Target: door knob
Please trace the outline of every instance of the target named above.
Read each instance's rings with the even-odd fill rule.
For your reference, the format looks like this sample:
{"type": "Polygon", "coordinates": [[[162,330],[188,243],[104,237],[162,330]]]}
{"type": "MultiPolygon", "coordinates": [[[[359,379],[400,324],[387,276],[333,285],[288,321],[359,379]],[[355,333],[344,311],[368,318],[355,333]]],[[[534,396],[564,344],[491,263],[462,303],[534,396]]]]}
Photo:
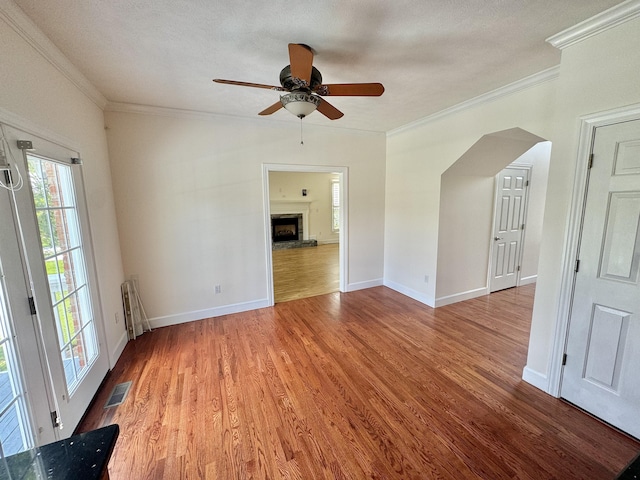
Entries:
{"type": "Polygon", "coordinates": [[[504,239],[501,237],[496,237],[498,236],[494,237],[495,242],[496,241],[504,239]]]}

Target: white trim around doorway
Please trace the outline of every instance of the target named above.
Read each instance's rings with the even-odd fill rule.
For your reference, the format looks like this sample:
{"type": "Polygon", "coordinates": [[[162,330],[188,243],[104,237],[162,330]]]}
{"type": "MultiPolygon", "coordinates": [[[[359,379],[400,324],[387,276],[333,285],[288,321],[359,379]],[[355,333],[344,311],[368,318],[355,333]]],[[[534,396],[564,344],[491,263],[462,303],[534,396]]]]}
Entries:
{"type": "Polygon", "coordinates": [[[269,191],[269,172],[334,173],[339,174],[341,200],[340,207],[339,260],[340,279],[339,288],[341,292],[348,292],[348,278],[348,167],[340,166],[321,166],[286,164],[263,164],[263,188],[264,220],[267,297],[268,306],[274,306],[273,266],[272,259],[270,198],[269,191]]]}

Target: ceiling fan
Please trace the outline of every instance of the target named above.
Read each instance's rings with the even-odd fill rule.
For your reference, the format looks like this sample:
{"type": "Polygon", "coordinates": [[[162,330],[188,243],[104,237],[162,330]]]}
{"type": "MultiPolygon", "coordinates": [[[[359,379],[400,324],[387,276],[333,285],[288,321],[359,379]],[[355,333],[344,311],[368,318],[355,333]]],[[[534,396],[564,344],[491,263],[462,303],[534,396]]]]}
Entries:
{"type": "Polygon", "coordinates": [[[301,119],[317,110],[331,120],[340,119],[344,114],[324,99],[323,96],[380,96],[384,91],[383,84],[376,83],[323,84],[321,74],[313,65],[313,51],[309,46],[302,44],[288,44],[290,64],[283,68],[280,74],[281,87],[268,85],[219,79],[212,80],[218,83],[268,89],[288,93],[281,96],[279,101],[259,113],[259,115],[270,115],[283,107],[301,119]]]}

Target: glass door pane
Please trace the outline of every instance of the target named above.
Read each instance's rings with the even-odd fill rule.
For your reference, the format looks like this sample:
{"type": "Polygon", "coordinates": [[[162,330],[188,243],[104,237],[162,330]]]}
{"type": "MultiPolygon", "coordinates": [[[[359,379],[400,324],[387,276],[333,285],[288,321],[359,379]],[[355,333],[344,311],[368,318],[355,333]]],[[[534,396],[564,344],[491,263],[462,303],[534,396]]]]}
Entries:
{"type": "Polygon", "coordinates": [[[67,389],[72,394],[98,355],[98,345],[90,296],[84,249],[80,226],[71,166],[33,155],[27,155],[29,173],[37,219],[43,256],[45,263],[51,302],[57,331],[59,352],[62,359],[67,389]]]}
{"type": "Polygon", "coordinates": [[[11,333],[10,311],[8,306],[4,272],[2,270],[0,293],[0,437],[1,455],[8,456],[30,448],[32,443],[27,414],[25,398],[18,365],[14,337],[11,333]]]}

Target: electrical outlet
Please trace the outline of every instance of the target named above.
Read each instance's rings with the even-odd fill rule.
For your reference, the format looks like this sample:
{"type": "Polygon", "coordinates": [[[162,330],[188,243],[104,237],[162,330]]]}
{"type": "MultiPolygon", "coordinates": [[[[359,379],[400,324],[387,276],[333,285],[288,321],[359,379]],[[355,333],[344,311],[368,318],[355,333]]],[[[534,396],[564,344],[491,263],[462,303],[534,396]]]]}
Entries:
{"type": "Polygon", "coordinates": [[[426,275],[424,277],[424,282],[427,283],[429,282],[429,277],[430,276],[426,275]]]}
{"type": "Polygon", "coordinates": [[[120,314],[121,313],[117,312],[115,314],[115,323],[118,324],[120,320],[120,314]]]}
{"type": "Polygon", "coordinates": [[[215,294],[220,294],[221,292],[221,285],[215,285],[215,294]]]}

